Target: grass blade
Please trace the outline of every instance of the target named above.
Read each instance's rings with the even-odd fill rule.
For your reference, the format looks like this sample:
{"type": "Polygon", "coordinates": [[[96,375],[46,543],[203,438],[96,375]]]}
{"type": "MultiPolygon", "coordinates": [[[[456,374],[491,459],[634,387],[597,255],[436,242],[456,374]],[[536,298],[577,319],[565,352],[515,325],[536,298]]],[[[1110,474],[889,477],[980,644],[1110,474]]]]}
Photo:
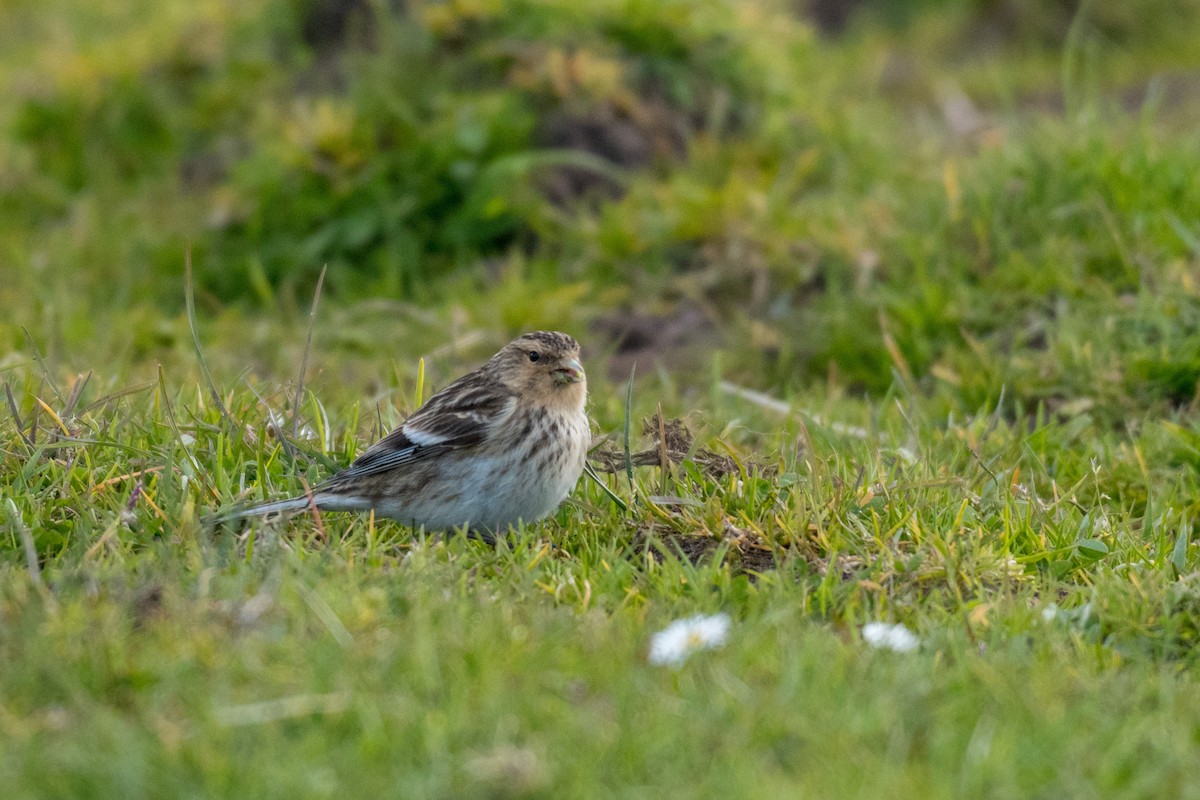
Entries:
{"type": "Polygon", "coordinates": [[[81,399],[84,391],[93,375],[93,371],[89,370],[86,374],[79,378],[72,384],[68,398],[61,414],[63,418],[70,418],[73,414],[81,399]]]}
{"type": "Polygon", "coordinates": [[[196,479],[216,500],[220,501],[220,495],[209,481],[199,462],[190,448],[184,441],[168,395],[163,371],[160,364],[158,371],[159,385],[164,409],[177,446],[181,447],[193,468],[196,479]]]}
{"type": "Polygon", "coordinates": [[[30,437],[26,435],[23,429],[23,423],[16,403],[10,387],[7,381],[4,384],[5,393],[10,412],[14,420],[16,431],[23,441],[31,447],[35,444],[30,437]]]}
{"type": "Polygon", "coordinates": [[[38,348],[29,330],[22,325],[21,328],[24,333],[28,345],[33,353],[34,357],[41,369],[44,377],[57,397],[60,403],[63,402],[63,395],[56,384],[45,360],[38,348]]]}
{"type": "Polygon", "coordinates": [[[612,502],[620,508],[622,512],[628,512],[628,504],[611,490],[600,478],[590,463],[585,462],[584,470],[586,475],[589,477],[602,489],[612,502]]]}
{"type": "Polygon", "coordinates": [[[625,470],[630,486],[631,496],[635,493],[633,469],[631,453],[631,413],[633,385],[636,369],[636,361],[632,364],[626,393],[624,414],[624,440],[625,470]]]}
{"type": "Polygon", "coordinates": [[[196,320],[193,286],[192,252],[190,242],[185,252],[185,265],[184,285],[186,314],[195,351],[200,369],[211,397],[221,416],[232,425],[236,424],[223,402],[213,380],[203,355],[196,320]]]}
{"type": "Polygon", "coordinates": [[[421,356],[418,360],[416,385],[415,390],[415,401],[412,408],[419,408],[423,403],[424,397],[426,365],[425,358],[421,356]]]}
{"type": "Polygon", "coordinates": [[[322,269],[317,282],[310,311],[305,344],[297,383],[295,399],[293,406],[292,439],[298,438],[301,405],[303,396],[305,377],[313,336],[313,330],[319,302],[327,269],[327,263],[322,269]]]}
{"type": "Polygon", "coordinates": [[[1177,576],[1185,572],[1187,557],[1187,550],[1190,543],[1191,535],[1191,526],[1190,521],[1186,520],[1181,522],[1170,560],[1175,570],[1177,576]]]}
{"type": "Polygon", "coordinates": [[[24,523],[21,517],[20,512],[12,498],[6,498],[6,505],[11,522],[18,533],[24,551],[27,567],[32,583],[40,590],[44,590],[45,586],[43,582],[36,547],[29,529],[24,523]]]}
{"type": "Polygon", "coordinates": [[[298,451],[277,422],[279,418],[264,398],[247,379],[244,383],[262,406],[266,409],[268,417],[268,428],[274,431],[277,439],[291,460],[296,463],[299,457],[298,451]]]}

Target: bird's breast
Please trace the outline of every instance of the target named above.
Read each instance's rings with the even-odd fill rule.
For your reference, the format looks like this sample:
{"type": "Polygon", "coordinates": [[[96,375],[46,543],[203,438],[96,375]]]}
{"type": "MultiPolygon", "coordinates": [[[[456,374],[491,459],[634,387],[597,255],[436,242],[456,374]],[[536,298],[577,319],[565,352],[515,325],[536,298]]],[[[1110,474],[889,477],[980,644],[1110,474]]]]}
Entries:
{"type": "Polygon", "coordinates": [[[528,433],[506,443],[476,465],[471,481],[478,487],[479,506],[475,514],[476,519],[487,519],[487,527],[502,528],[522,522],[534,522],[553,512],[574,487],[583,471],[590,439],[590,428],[585,413],[553,414],[548,412],[534,417],[528,433]]]}

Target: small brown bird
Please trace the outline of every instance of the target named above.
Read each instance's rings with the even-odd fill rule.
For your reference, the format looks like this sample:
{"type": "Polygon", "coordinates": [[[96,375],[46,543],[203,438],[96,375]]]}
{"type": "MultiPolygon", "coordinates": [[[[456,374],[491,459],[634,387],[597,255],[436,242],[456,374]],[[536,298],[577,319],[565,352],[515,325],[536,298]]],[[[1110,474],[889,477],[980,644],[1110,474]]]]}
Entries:
{"type": "Polygon", "coordinates": [[[487,538],[521,522],[533,522],[550,514],[572,490],[584,468],[591,435],[585,408],[587,389],[577,341],[560,332],[533,332],[520,336],[495,354],[488,362],[436,393],[401,425],[364,452],[351,465],[316,487],[313,493],[241,510],[238,517],[310,508],[337,511],[368,511],[432,531],[464,527],[487,538]]]}

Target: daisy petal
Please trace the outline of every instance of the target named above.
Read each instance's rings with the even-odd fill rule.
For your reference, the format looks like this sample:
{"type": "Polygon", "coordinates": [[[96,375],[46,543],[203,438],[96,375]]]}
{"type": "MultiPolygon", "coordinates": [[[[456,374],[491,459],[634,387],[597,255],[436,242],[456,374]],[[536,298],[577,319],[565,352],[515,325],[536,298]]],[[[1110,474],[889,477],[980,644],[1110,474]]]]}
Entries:
{"type": "Polygon", "coordinates": [[[903,625],[878,622],[872,622],[863,626],[862,631],[863,640],[873,648],[891,650],[897,652],[908,652],[916,649],[920,643],[920,639],[911,631],[903,625]]]}
{"type": "Polygon", "coordinates": [[[715,649],[723,646],[727,638],[730,621],[728,614],[721,613],[709,616],[700,615],[675,621],[652,637],[648,657],[650,664],[679,668],[694,651],[709,649],[715,649]]]}

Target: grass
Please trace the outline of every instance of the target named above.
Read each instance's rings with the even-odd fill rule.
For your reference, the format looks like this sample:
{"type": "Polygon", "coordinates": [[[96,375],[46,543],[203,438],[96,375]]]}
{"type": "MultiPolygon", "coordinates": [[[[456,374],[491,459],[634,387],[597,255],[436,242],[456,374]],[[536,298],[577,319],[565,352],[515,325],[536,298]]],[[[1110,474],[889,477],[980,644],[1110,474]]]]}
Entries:
{"type": "Polygon", "coordinates": [[[16,6],[0,38],[0,80],[18,101],[0,111],[0,382],[0,780],[11,797],[111,796],[700,797],[1185,797],[1197,794],[1195,648],[1200,629],[1198,518],[1200,265],[1194,77],[1185,71],[1198,11],[1193,3],[1147,0],[1127,14],[1096,3],[1065,17],[1039,4],[876,4],[833,39],[772,3],[603,3],[585,19],[570,2],[452,3],[354,22],[329,41],[308,26],[321,5],[264,2],[235,12],[222,6],[16,6]],[[327,475],[518,330],[563,327],[585,339],[599,469],[552,518],[492,547],[460,536],[424,536],[384,520],[332,514],[230,531],[203,518],[235,502],[292,494],[327,475]],[[680,617],[722,611],[733,618],[728,643],[671,669],[647,663],[650,636],[680,617]],[[871,649],[859,629],[875,620],[903,623],[922,640],[914,653],[871,649]],[[187,248],[195,252],[195,295],[183,276],[187,248]]]}

